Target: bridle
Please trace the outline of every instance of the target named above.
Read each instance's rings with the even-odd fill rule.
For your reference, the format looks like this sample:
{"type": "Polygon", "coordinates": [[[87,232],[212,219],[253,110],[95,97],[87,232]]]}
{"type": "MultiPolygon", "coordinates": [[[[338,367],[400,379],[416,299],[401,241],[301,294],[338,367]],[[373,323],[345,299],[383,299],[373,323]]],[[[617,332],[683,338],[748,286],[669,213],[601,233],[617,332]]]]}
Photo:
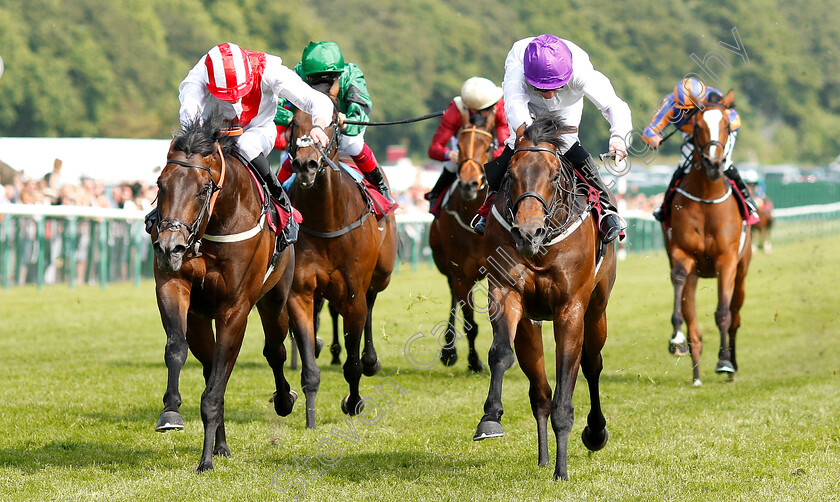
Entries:
{"type": "Polygon", "coordinates": [[[192,249],[199,240],[198,229],[208,220],[212,214],[218,194],[223,187],[226,171],[225,159],[220,145],[216,142],[216,149],[221,162],[221,172],[218,184],[214,179],[211,167],[203,165],[171,158],[167,159],[167,164],[175,164],[180,166],[204,170],[210,174],[210,180],[198,194],[203,196],[203,203],[198,215],[192,224],[176,218],[162,218],[157,222],[158,234],[169,230],[181,233],[186,230],[186,249],[192,249]]]}
{"type": "Polygon", "coordinates": [[[464,165],[471,163],[476,165],[481,173],[481,185],[479,186],[479,190],[483,189],[486,185],[486,176],[484,173],[484,165],[475,158],[475,136],[478,134],[489,137],[491,140],[485,152],[490,152],[493,147],[493,141],[494,137],[492,133],[474,126],[472,126],[461,130],[458,134],[459,142],[462,136],[467,133],[472,133],[469,143],[469,147],[465,156],[465,158],[458,163],[458,175],[460,179],[460,173],[464,165]]]}
{"type": "MultiPolygon", "coordinates": [[[[288,151],[290,158],[295,159],[300,148],[311,147],[315,149],[319,154],[318,165],[315,176],[316,178],[322,175],[325,171],[328,164],[335,170],[339,169],[332,160],[331,158],[336,152],[338,148],[340,132],[336,122],[336,116],[334,113],[333,118],[333,126],[329,142],[326,149],[322,149],[314,140],[310,135],[302,135],[289,142],[288,151]]],[[[293,119],[290,128],[291,130],[290,137],[294,139],[296,126],[293,119]]]]}
{"type": "MultiPolygon", "coordinates": [[[[567,211],[564,219],[559,226],[552,230],[552,224],[557,213],[564,205],[567,196],[574,196],[574,190],[564,187],[561,182],[564,177],[564,170],[570,170],[570,167],[556,148],[534,146],[516,148],[513,153],[514,155],[519,152],[546,152],[552,154],[560,164],[560,169],[550,182],[554,189],[550,202],[534,191],[526,191],[519,195],[515,200],[511,201],[510,191],[506,189],[506,210],[508,222],[512,227],[519,205],[528,198],[533,198],[538,201],[544,214],[544,223],[550,235],[561,232],[572,216],[572,211],[567,211]]],[[[506,176],[509,184],[510,176],[510,170],[506,176]]]]}
{"type": "MultiPolygon", "coordinates": [[[[718,140],[710,138],[709,141],[701,145],[698,142],[698,130],[696,117],[691,137],[691,140],[695,147],[700,158],[700,162],[696,163],[694,167],[700,169],[698,168],[704,167],[705,162],[711,162],[711,160],[705,153],[710,150],[712,146],[717,146],[725,155],[725,144],[718,140]]],[[[727,109],[723,106],[716,103],[711,104],[707,104],[703,111],[709,108],[715,108],[719,109],[725,114],[727,109]]],[[[727,120],[727,138],[731,133],[731,125],[727,120]]]]}

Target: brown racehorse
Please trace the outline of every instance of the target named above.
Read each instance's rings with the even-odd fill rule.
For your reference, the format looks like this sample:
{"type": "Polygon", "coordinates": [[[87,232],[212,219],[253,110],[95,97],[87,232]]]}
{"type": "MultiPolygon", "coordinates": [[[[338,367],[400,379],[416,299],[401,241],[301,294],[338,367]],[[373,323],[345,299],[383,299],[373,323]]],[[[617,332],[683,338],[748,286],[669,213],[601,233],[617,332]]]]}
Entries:
{"type": "Polygon", "coordinates": [[[601,351],[607,336],[606,307],[616,275],[615,245],[601,246],[598,236],[597,220],[592,215],[585,195],[575,193],[575,178],[569,163],[558,153],[560,126],[549,116],[541,116],[528,128],[520,127],[507,179],[492,211],[486,234],[490,256],[499,255],[498,263],[509,263],[504,269],[494,268],[488,275],[493,340],[488,359],[491,372],[490,388],[474,440],[504,435],[500,421],[503,413],[501,398],[504,372],[514,363],[513,348],[519,363],[530,382],[530,402],[537,424],[539,465],[548,465],[547,423],[549,415],[556,438],[555,479],[568,479],[566,462],[569,435],[574,421],[572,398],[579,367],[588,381],[591,408],[582,438],[586,447],[594,452],[606,445],[608,434],[599,396],[599,376],[602,369],[601,351]],[[556,384],[553,399],[546,375],[541,323],[544,319],[553,321],[556,350],[556,384]]]}
{"type": "Polygon", "coordinates": [[[736,333],[740,324],[740,309],[743,304],[745,292],[744,283],[751,257],[751,237],[744,224],[732,188],[723,175],[724,163],[724,148],[730,135],[727,111],[735,96],[731,90],[719,103],[706,103],[702,112],[696,114],[692,139],[694,146],[692,166],[679,185],[671,207],[670,229],[663,226],[666,247],[670,261],[671,279],[674,289],[673,332],[669,345],[670,352],[678,356],[690,352],[693,364],[693,383],[697,386],[701,385],[699,364],[702,350],[702,335],[698,326],[695,303],[696,286],[699,277],[717,279],[718,297],[715,320],[720,333],[720,349],[716,372],[730,374],[732,379],[737,369],[735,350],[736,333]],[[681,330],[684,319],[688,326],[688,344],[681,330]]]}
{"type": "MultiPolygon", "coordinates": [[[[332,139],[323,155],[311,143],[309,133],[312,127],[310,115],[298,109],[290,126],[289,140],[292,167],[296,177],[290,191],[291,198],[303,216],[300,237],[295,246],[295,275],[288,305],[290,320],[300,352],[302,365],[301,380],[307,406],[307,427],[315,428],[315,401],[320,382],[320,371],[316,364],[316,341],[314,329],[314,305],[316,298],[326,298],[342,316],[347,357],[343,368],[351,392],[341,403],[343,412],[353,415],[362,410],[359,383],[361,375],[373,376],[381,366],[373,344],[371,317],[376,295],[387,287],[396,262],[397,237],[394,217],[378,221],[369,211],[369,207],[352,177],[337,165],[338,153],[338,132],[334,122],[326,131],[332,139]],[[365,341],[364,353],[360,359],[360,346],[363,333],[365,341]]],[[[327,93],[335,100],[338,87],[328,89],[323,86],[314,86],[317,90],[327,93]]]]}
{"type": "Polygon", "coordinates": [[[474,284],[486,274],[486,253],[484,249],[485,240],[470,227],[470,221],[483,200],[487,189],[483,165],[491,158],[494,143],[495,115],[491,114],[482,126],[470,124],[466,118],[458,136],[458,186],[431,225],[429,236],[429,242],[435,262],[440,272],[447,277],[451,295],[451,305],[446,335],[440,358],[445,365],[450,366],[457,362],[455,318],[460,305],[469,345],[468,363],[470,371],[479,372],[483,367],[475,347],[478,327],[474,320],[474,305],[471,293],[474,284]]]}
{"type": "Polygon", "coordinates": [[[179,375],[189,349],[202,364],[206,386],[201,399],[201,415],[205,430],[203,450],[198,473],[213,468],[213,455],[231,455],[225,439],[224,415],[224,392],[243,340],[248,314],[256,303],[265,333],[264,354],[274,372],[276,388],[274,406],[277,413],[284,416],[290,413],[296,397],[282,373],[286,352],[283,344],[288,328],[288,320],[283,311],[293,279],[294,253],[286,247],[272,266],[276,234],[265,224],[260,196],[250,174],[237,155],[236,138],[224,135],[222,118],[214,114],[200,124],[196,121],[186,127],[172,142],[166,164],[158,180],[158,223],[152,230],[155,259],[156,297],[167,339],[165,354],[168,376],[164,405],[156,429],[160,431],[184,428],[180,412],[179,375]]]}

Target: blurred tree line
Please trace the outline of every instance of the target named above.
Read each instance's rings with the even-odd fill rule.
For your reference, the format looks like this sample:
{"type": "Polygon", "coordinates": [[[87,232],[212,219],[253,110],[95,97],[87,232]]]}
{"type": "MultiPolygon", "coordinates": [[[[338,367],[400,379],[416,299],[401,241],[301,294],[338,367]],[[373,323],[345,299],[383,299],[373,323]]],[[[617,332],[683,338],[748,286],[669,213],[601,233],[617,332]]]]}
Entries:
{"type": "MultiPolygon", "coordinates": [[[[168,137],[177,126],[177,85],[198,58],[215,44],[227,41],[280,56],[292,67],[308,41],[333,40],[341,46],[346,60],[357,63],[365,72],[374,102],[373,120],[397,120],[444,109],[468,76],[482,75],[501,83],[505,56],[514,40],[543,33],[553,33],[573,41],[589,52],[594,65],[611,79],[619,95],[632,106],[635,125],[642,129],[664,95],[684,75],[695,72],[723,91],[734,87],[744,126],[739,136],[738,161],[826,163],[840,153],[840,53],[840,12],[834,0],[810,0],[798,4],[781,0],[668,1],[546,0],[513,1],[487,0],[343,0],[339,2],[319,0],[0,0],[0,54],[6,65],[0,82],[0,136],[89,136],[154,138],[168,137]],[[745,58],[719,45],[737,46],[732,29],[736,28],[746,53],[745,58]],[[705,59],[714,78],[697,65],[705,59]]],[[[410,125],[368,128],[368,139],[382,158],[387,144],[404,144],[418,161],[423,159],[437,119],[410,125]]],[[[581,131],[584,145],[594,153],[606,149],[607,124],[591,103],[586,105],[581,131]]],[[[674,143],[664,153],[677,151],[674,143]]]]}

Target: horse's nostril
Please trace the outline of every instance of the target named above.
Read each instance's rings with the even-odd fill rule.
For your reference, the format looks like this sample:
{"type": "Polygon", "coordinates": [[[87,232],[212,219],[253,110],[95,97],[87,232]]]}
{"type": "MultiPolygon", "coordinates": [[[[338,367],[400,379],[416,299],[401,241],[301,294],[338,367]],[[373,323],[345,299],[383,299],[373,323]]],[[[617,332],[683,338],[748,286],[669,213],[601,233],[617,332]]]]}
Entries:
{"type": "Polygon", "coordinates": [[[181,244],[177,244],[179,245],[174,246],[172,250],[172,255],[181,255],[185,253],[187,248],[183,245],[181,244]]]}
{"type": "Polygon", "coordinates": [[[154,252],[159,255],[163,254],[163,249],[159,242],[155,242],[153,246],[154,252]]]}
{"type": "Polygon", "coordinates": [[[476,189],[480,186],[479,185],[478,181],[472,181],[469,185],[471,189],[476,189]]]}

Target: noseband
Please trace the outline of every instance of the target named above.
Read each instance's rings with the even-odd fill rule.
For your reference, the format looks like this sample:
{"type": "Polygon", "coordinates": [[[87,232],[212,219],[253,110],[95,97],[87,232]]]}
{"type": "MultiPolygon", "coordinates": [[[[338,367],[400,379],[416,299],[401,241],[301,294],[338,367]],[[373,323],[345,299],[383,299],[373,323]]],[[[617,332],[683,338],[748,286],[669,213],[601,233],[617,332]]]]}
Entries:
{"type": "Polygon", "coordinates": [[[468,127],[470,128],[463,129],[458,133],[459,141],[461,136],[467,133],[473,133],[469,146],[469,151],[466,158],[458,163],[458,175],[460,179],[460,173],[464,165],[469,163],[473,163],[477,165],[482,174],[481,176],[482,182],[479,190],[483,189],[486,185],[486,177],[484,173],[484,165],[474,157],[474,146],[475,134],[480,134],[489,137],[491,141],[486,151],[487,152],[491,151],[493,147],[493,134],[485,130],[475,127],[468,127]]]}
{"type": "Polygon", "coordinates": [[[198,241],[198,230],[206,216],[207,221],[212,214],[215,203],[219,192],[223,187],[226,170],[224,156],[218,143],[216,143],[217,151],[221,160],[221,170],[220,179],[218,184],[213,177],[212,169],[205,165],[188,162],[175,159],[167,159],[167,164],[171,163],[185,167],[200,169],[206,171],[210,174],[210,180],[201,191],[204,195],[202,207],[197,217],[193,223],[189,224],[177,218],[161,218],[158,222],[158,234],[169,230],[183,233],[182,229],[187,230],[186,240],[188,249],[192,249],[198,241]]]}

